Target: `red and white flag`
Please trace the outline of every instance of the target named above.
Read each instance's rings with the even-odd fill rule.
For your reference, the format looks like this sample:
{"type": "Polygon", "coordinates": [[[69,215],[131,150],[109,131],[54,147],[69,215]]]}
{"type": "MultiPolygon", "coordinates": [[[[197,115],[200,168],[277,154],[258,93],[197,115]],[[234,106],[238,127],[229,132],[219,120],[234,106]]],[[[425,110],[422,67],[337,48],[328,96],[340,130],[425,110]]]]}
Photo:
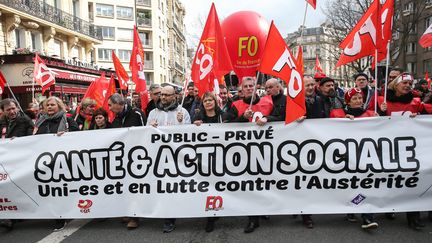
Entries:
{"type": "Polygon", "coordinates": [[[191,79],[193,80],[199,91],[199,95],[202,96],[205,92],[216,90],[215,85],[223,83],[222,76],[229,72],[233,69],[220,24],[214,3],[213,3],[210,10],[194,59],[192,64],[191,75],[191,79]]]}
{"type": "MultiPolygon", "coordinates": [[[[382,60],[386,59],[387,55],[387,43],[389,43],[392,37],[393,16],[394,14],[394,0],[386,0],[386,2],[382,5],[380,13],[381,26],[382,26],[381,44],[378,48],[378,62],[382,61],[382,60]]],[[[375,55],[373,58],[372,66],[371,64],[372,69],[376,68],[375,67],[375,55]]]]}
{"type": "Polygon", "coordinates": [[[115,70],[119,82],[119,86],[121,90],[127,90],[128,86],[127,82],[129,81],[129,76],[127,72],[116,55],[115,54],[114,50],[112,50],[112,57],[115,70]]]}
{"type": "Polygon", "coordinates": [[[317,73],[320,73],[325,75],[325,73],[324,73],[319,60],[318,55],[316,55],[316,59],[315,66],[314,68],[317,73]]]}
{"type": "Polygon", "coordinates": [[[109,122],[111,122],[114,120],[115,116],[115,114],[109,109],[108,102],[110,96],[116,92],[115,80],[113,75],[112,74],[108,84],[107,89],[104,95],[104,101],[102,106],[108,113],[109,122]]]}
{"type": "Polygon", "coordinates": [[[46,65],[43,60],[39,57],[38,53],[36,53],[35,57],[34,72],[33,81],[35,82],[42,87],[42,93],[44,93],[51,85],[55,84],[55,79],[54,74],[46,65]]]}
{"type": "Polygon", "coordinates": [[[312,9],[316,9],[316,0],[305,0],[314,8],[312,9]]]}
{"type": "Polygon", "coordinates": [[[98,108],[103,107],[104,102],[107,97],[108,89],[109,85],[109,81],[106,79],[105,72],[103,72],[99,79],[91,83],[86,92],[83,98],[83,100],[87,98],[90,98],[96,101],[96,107],[98,108]]]}
{"type": "Polygon", "coordinates": [[[346,64],[367,56],[371,56],[375,55],[375,50],[380,48],[382,44],[381,42],[382,40],[381,35],[382,30],[379,12],[380,8],[379,0],[374,0],[374,1],[353,29],[341,43],[340,47],[343,51],[337,64],[336,63],[336,67],[346,64]]]}
{"type": "MultiPolygon", "coordinates": [[[[270,75],[278,77],[285,81],[287,88],[286,114],[285,123],[287,124],[298,119],[306,113],[304,88],[303,79],[303,68],[294,57],[278,30],[272,22],[268,35],[267,41],[264,50],[259,71],[270,75]]],[[[300,56],[298,58],[302,60],[300,56]]]]}
{"type": "Polygon", "coordinates": [[[130,62],[129,67],[132,74],[132,80],[135,84],[135,92],[140,93],[141,105],[141,109],[144,113],[147,107],[148,101],[148,92],[147,90],[144,69],[144,49],[137,30],[136,26],[134,26],[134,32],[133,45],[130,62]]]}
{"type": "Polygon", "coordinates": [[[6,80],[3,75],[1,71],[0,72],[0,97],[4,92],[4,88],[6,84],[7,81],[6,80]]]}
{"type": "Polygon", "coordinates": [[[426,30],[420,39],[419,42],[422,47],[425,48],[432,46],[432,23],[426,30]]]}

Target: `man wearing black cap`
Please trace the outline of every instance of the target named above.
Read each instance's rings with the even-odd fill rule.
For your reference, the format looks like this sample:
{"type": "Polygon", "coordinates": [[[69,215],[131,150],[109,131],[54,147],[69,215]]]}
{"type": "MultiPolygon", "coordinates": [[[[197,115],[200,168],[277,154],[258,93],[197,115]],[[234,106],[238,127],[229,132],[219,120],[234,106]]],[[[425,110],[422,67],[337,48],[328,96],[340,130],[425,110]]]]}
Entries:
{"type": "Polygon", "coordinates": [[[354,75],[354,79],[356,88],[358,88],[362,90],[363,94],[363,109],[367,109],[369,105],[374,94],[374,89],[368,85],[368,76],[364,73],[358,73],[354,75]]]}
{"type": "Polygon", "coordinates": [[[332,78],[328,77],[322,78],[319,84],[319,94],[321,97],[324,103],[324,112],[325,118],[329,118],[331,110],[344,108],[344,104],[343,100],[338,97],[337,97],[335,89],[335,82],[332,78]]]}

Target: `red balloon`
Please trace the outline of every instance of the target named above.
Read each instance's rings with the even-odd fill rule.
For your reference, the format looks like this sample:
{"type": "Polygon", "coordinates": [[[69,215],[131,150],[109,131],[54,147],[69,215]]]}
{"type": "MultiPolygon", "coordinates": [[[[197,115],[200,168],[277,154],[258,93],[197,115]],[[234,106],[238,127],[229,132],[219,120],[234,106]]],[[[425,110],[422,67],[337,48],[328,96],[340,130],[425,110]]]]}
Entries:
{"type": "Polygon", "coordinates": [[[261,62],[261,55],[264,49],[269,29],[269,23],[264,18],[264,17],[257,13],[252,11],[240,11],[233,14],[224,19],[221,25],[224,34],[227,47],[234,70],[239,78],[240,83],[243,76],[256,76],[256,72],[261,62]]]}

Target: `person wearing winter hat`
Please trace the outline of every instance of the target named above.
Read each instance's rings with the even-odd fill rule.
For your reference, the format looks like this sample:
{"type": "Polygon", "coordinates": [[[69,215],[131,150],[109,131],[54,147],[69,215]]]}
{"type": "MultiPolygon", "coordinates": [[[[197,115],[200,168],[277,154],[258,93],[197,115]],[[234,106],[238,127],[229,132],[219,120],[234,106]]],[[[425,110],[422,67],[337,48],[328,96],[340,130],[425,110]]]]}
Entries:
{"type": "Polygon", "coordinates": [[[385,102],[383,96],[378,96],[378,106],[380,110],[380,115],[385,115],[390,116],[394,112],[405,112],[409,111],[415,116],[421,109],[421,102],[420,98],[414,97],[412,90],[413,76],[408,73],[403,73],[388,84],[388,90],[387,99],[385,102]]]}
{"type": "Polygon", "coordinates": [[[322,99],[324,103],[324,112],[325,118],[329,118],[331,110],[336,109],[343,109],[344,107],[344,103],[342,99],[336,95],[335,86],[335,82],[332,78],[328,77],[324,77],[326,78],[321,79],[319,83],[319,90],[318,94],[322,99]]]}
{"type": "Polygon", "coordinates": [[[357,88],[351,88],[346,92],[344,97],[346,105],[347,105],[345,109],[333,109],[330,114],[331,119],[332,118],[343,118],[345,117],[351,119],[365,117],[371,117],[375,116],[374,112],[370,110],[365,110],[364,107],[364,97],[363,99],[364,94],[361,89],[357,88]]]}

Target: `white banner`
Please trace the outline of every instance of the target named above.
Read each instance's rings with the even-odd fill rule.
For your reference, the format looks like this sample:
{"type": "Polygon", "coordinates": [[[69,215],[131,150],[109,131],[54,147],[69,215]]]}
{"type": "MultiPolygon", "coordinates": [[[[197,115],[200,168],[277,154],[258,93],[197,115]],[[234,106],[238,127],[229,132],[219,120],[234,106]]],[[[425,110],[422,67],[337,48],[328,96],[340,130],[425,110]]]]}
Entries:
{"type": "Polygon", "coordinates": [[[90,218],[127,216],[165,218],[250,215],[344,213],[408,211],[432,211],[432,164],[430,160],[432,143],[432,116],[419,116],[415,118],[365,118],[352,121],[347,119],[319,119],[290,124],[272,123],[262,127],[250,123],[236,124],[204,124],[198,127],[191,125],[154,128],[150,127],[141,127],[66,133],[60,137],[53,135],[40,135],[0,141],[0,218],[90,218]]]}

